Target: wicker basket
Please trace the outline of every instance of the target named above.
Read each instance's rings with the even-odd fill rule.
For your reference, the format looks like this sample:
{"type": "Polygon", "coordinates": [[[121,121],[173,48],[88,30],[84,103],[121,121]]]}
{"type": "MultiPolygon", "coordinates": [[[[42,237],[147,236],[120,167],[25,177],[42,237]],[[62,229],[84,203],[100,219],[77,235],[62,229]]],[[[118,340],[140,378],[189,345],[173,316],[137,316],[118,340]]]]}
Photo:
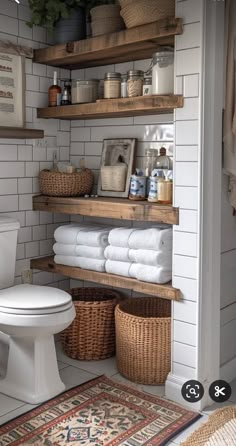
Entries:
{"type": "Polygon", "coordinates": [[[76,312],[76,316],[72,324],[61,333],[61,338],[62,346],[66,354],[73,359],[84,360],[98,360],[110,357],[115,354],[115,327],[114,312],[116,304],[120,301],[120,296],[117,292],[112,290],[93,287],[95,288],[76,288],[69,290],[73,300],[76,312]]]}
{"type": "Polygon", "coordinates": [[[120,13],[124,20],[126,27],[130,28],[149,23],[157,21],[175,15],[175,0],[138,0],[132,2],[126,3],[126,7],[122,7],[121,13],[120,13]]]}
{"type": "Polygon", "coordinates": [[[83,169],[81,172],[69,173],[65,173],[57,172],[46,170],[42,170],[39,175],[39,181],[40,193],[51,196],[76,196],[88,194],[91,192],[93,185],[93,174],[91,170],[87,169],[83,169]]]}
{"type": "Polygon", "coordinates": [[[163,384],[165,381],[170,370],[171,338],[171,311],[170,302],[164,299],[144,297],[145,298],[135,298],[129,299],[119,304],[116,308],[115,312],[116,334],[116,348],[117,366],[120,373],[130,380],[137,383],[148,384],[163,384]]]}

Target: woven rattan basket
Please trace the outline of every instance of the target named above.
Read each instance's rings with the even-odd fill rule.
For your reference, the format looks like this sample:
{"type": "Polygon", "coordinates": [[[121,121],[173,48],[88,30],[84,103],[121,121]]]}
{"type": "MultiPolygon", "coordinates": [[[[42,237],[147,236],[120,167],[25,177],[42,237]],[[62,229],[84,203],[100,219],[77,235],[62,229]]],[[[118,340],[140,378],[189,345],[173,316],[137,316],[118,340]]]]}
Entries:
{"type": "Polygon", "coordinates": [[[114,312],[116,304],[119,302],[120,296],[117,292],[112,290],[93,287],[95,288],[76,288],[69,290],[73,300],[76,312],[76,317],[70,326],[61,333],[61,341],[63,349],[68,356],[74,359],[85,360],[96,360],[108,358],[115,354],[115,323],[114,312]]]}
{"type": "Polygon", "coordinates": [[[91,170],[87,169],[83,169],[81,172],[67,173],[56,172],[47,170],[42,170],[39,175],[39,181],[40,193],[51,196],[77,196],[81,195],[90,194],[93,186],[93,174],[91,170]]]}
{"type": "Polygon", "coordinates": [[[163,384],[170,370],[171,336],[171,311],[170,302],[164,299],[144,297],[145,298],[135,298],[129,299],[119,304],[116,308],[115,312],[116,334],[116,348],[117,366],[120,373],[133,382],[145,384],[163,384]]]}
{"type": "Polygon", "coordinates": [[[124,21],[127,28],[130,28],[149,23],[173,16],[175,15],[175,0],[138,0],[126,3],[126,7],[122,2],[122,8],[120,13],[124,21]]]}

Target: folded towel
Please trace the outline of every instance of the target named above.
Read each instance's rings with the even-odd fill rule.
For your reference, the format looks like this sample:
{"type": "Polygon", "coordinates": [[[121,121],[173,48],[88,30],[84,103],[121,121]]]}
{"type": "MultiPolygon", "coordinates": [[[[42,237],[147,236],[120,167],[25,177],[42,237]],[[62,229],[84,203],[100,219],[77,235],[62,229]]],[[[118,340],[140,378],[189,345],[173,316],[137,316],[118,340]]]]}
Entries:
{"type": "Polygon", "coordinates": [[[135,230],[129,237],[129,249],[147,249],[160,251],[161,250],[170,250],[172,246],[172,229],[163,229],[156,227],[152,227],[154,228],[144,229],[145,230],[139,229],[135,230]]]}
{"type": "Polygon", "coordinates": [[[104,248],[100,247],[94,247],[81,245],[63,244],[59,243],[55,243],[53,246],[53,250],[55,254],[57,254],[67,256],[75,256],[92,258],[99,259],[104,259],[104,248]]]}
{"type": "Polygon", "coordinates": [[[139,263],[152,266],[160,266],[164,267],[168,269],[171,269],[172,261],[172,251],[170,250],[156,251],[152,250],[136,249],[130,249],[129,252],[129,257],[130,261],[135,263],[139,263]]]}
{"type": "Polygon", "coordinates": [[[137,229],[133,228],[128,228],[122,227],[120,228],[115,228],[110,231],[108,240],[110,245],[116,246],[119,247],[124,247],[124,248],[128,247],[128,242],[130,235],[137,229]]]}
{"type": "Polygon", "coordinates": [[[93,229],[94,228],[80,231],[77,236],[77,243],[78,245],[82,245],[98,247],[103,247],[105,248],[108,244],[108,237],[110,229],[111,228],[106,228],[106,229],[99,227],[101,228],[93,229]]]}
{"type": "Polygon", "coordinates": [[[172,276],[172,274],[171,270],[166,269],[162,267],[157,267],[140,264],[138,264],[132,263],[129,272],[130,277],[136,278],[138,280],[146,282],[157,283],[161,284],[162,283],[166,283],[170,281],[172,276]]]}
{"type": "Polygon", "coordinates": [[[105,260],[99,260],[87,258],[85,257],[71,256],[55,255],[54,258],[55,263],[69,266],[78,267],[84,269],[92,270],[100,272],[105,272],[105,260]]]}
{"type": "Polygon", "coordinates": [[[106,259],[110,260],[126,262],[130,262],[129,255],[129,248],[124,248],[110,245],[105,248],[105,255],[106,259]]]}
{"type": "Polygon", "coordinates": [[[65,244],[76,244],[77,242],[77,236],[79,232],[83,229],[86,229],[86,226],[77,224],[71,224],[67,225],[64,225],[57,228],[54,233],[54,237],[56,241],[57,242],[65,244]]]}
{"type": "Polygon", "coordinates": [[[131,263],[125,262],[121,262],[117,261],[107,260],[105,264],[105,268],[107,273],[118,275],[122,276],[129,277],[129,270],[131,266],[131,263]]]}

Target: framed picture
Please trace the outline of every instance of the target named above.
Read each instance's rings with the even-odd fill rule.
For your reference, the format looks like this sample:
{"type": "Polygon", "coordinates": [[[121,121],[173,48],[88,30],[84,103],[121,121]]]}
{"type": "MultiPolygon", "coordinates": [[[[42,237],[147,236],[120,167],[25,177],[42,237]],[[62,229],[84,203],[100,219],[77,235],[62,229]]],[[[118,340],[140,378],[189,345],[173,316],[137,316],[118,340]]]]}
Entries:
{"type": "Polygon", "coordinates": [[[129,193],[130,177],[133,173],[137,142],[137,139],[133,138],[131,139],[105,139],[103,142],[103,146],[100,171],[98,183],[98,196],[118,197],[127,198],[129,193]]]}
{"type": "Polygon", "coordinates": [[[24,81],[23,72],[24,58],[19,55],[10,54],[0,51],[0,126],[20,127],[24,127],[24,81]]]}

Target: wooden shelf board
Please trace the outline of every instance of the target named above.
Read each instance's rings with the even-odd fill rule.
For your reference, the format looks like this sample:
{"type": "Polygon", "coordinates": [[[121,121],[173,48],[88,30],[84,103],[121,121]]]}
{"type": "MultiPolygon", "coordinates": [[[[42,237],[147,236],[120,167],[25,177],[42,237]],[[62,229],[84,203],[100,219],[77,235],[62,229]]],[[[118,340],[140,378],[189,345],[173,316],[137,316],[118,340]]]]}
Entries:
{"type": "Polygon", "coordinates": [[[22,128],[12,127],[1,127],[0,125],[0,138],[21,139],[28,139],[26,138],[33,139],[39,139],[44,137],[44,132],[43,130],[35,129],[22,128]]]}
{"type": "Polygon", "coordinates": [[[71,68],[71,69],[105,65],[133,60],[149,58],[161,46],[170,46],[174,45],[174,36],[182,33],[182,19],[171,17],[166,19],[144,25],[134,28],[78,41],[62,44],[41,49],[34,50],[34,62],[61,67],[71,68]]]}
{"type": "Polygon", "coordinates": [[[96,271],[86,270],[79,268],[56,264],[53,259],[53,256],[34,259],[31,260],[31,268],[38,270],[56,273],[75,279],[93,282],[118,288],[127,289],[148,295],[159,297],[171,300],[180,300],[180,291],[169,284],[155,284],[146,282],[142,282],[135,279],[128,278],[111,274],[95,272],[96,271]]]}
{"type": "Polygon", "coordinates": [[[183,107],[183,97],[180,95],[151,95],[149,96],[143,96],[131,98],[124,98],[103,100],[99,100],[93,103],[78,104],[63,106],[39,108],[37,112],[37,117],[42,118],[75,119],[91,119],[113,117],[123,117],[143,115],[148,115],[162,113],[171,113],[175,108],[183,107]]]}
{"type": "Polygon", "coordinates": [[[134,201],[127,199],[106,198],[102,197],[95,198],[73,197],[52,197],[41,195],[33,197],[33,210],[52,212],[67,214],[74,214],[93,217],[106,217],[126,220],[156,222],[170,224],[179,224],[179,210],[169,205],[160,205],[156,203],[151,203],[147,201],[134,201]]]}

